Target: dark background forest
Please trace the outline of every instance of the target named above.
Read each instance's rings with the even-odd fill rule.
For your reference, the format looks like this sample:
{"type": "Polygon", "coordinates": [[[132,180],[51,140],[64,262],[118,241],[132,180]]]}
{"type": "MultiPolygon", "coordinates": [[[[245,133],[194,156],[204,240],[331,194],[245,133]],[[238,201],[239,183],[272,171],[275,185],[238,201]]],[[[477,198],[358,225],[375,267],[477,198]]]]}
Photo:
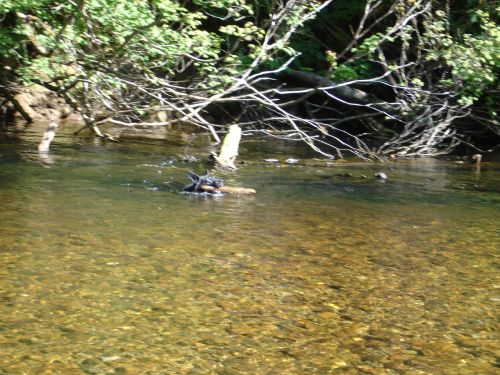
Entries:
{"type": "Polygon", "coordinates": [[[16,113],[30,123],[34,115],[19,98],[20,93],[42,87],[60,100],[70,110],[80,116],[88,130],[103,138],[109,137],[101,128],[107,124],[126,127],[146,127],[195,125],[210,132],[216,140],[227,131],[229,125],[237,125],[245,135],[260,133],[304,142],[325,156],[338,157],[348,153],[364,158],[444,155],[464,146],[482,152],[497,146],[500,133],[498,118],[498,74],[500,63],[500,29],[498,25],[499,6],[495,2],[480,0],[370,0],[366,1],[236,0],[85,0],[59,1],[37,0],[4,0],[0,5],[0,93],[2,99],[2,122],[9,122],[16,113]]]}

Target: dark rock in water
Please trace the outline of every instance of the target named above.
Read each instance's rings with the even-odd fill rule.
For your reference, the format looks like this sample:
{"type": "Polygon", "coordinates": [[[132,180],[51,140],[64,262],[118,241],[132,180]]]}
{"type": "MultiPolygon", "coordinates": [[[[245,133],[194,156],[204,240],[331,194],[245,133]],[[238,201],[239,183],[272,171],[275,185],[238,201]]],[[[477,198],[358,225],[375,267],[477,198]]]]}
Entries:
{"type": "Polygon", "coordinates": [[[102,373],[102,362],[95,359],[89,358],[83,361],[79,364],[79,368],[86,374],[97,374],[102,373]]]}
{"type": "Polygon", "coordinates": [[[221,188],[224,184],[224,180],[210,175],[208,169],[204,175],[198,175],[190,171],[188,175],[192,183],[181,190],[184,192],[203,193],[204,191],[200,186],[204,185],[216,188],[221,188]]]}
{"type": "Polygon", "coordinates": [[[332,284],[334,283],[327,285],[328,288],[333,289],[338,291],[343,288],[342,287],[340,284],[332,284]]]}
{"type": "Polygon", "coordinates": [[[385,173],[381,172],[377,172],[379,173],[375,173],[374,176],[375,178],[380,180],[384,180],[388,179],[388,177],[385,173]]]}

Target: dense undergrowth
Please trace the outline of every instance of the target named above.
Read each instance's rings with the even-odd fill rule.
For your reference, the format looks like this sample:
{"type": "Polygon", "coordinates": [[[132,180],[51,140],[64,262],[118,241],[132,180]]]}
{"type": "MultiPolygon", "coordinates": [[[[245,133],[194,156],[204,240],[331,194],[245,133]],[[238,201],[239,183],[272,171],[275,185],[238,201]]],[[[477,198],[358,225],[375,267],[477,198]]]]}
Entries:
{"type": "Polygon", "coordinates": [[[347,151],[363,157],[438,155],[448,153],[461,143],[497,143],[500,133],[498,118],[498,74],[500,63],[500,30],[497,19],[500,9],[491,2],[479,0],[439,1],[417,0],[346,2],[335,1],[271,0],[252,1],[244,0],[80,0],[60,1],[38,0],[5,0],[0,3],[0,95],[12,103],[29,119],[15,99],[18,88],[36,84],[55,92],[83,118],[88,128],[104,138],[99,125],[110,122],[123,126],[159,126],[190,123],[209,130],[217,140],[230,124],[239,124],[245,134],[263,132],[275,137],[304,141],[320,153],[334,157],[347,151]]]}

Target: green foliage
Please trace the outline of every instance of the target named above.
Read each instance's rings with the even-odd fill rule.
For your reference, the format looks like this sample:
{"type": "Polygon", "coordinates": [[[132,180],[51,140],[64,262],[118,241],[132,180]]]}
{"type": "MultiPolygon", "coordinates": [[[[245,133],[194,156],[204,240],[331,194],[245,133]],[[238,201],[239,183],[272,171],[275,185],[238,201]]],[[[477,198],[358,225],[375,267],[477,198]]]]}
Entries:
{"type": "MultiPolygon", "coordinates": [[[[442,61],[450,68],[452,75],[451,79],[443,80],[442,83],[451,88],[458,88],[460,96],[459,103],[463,105],[471,105],[480,98],[483,93],[490,87],[498,86],[498,71],[500,67],[500,28],[491,18],[489,13],[478,10],[474,12],[480,25],[481,32],[477,35],[465,34],[460,39],[454,38],[446,32],[447,26],[444,20],[433,20],[432,24],[428,24],[425,37],[433,48],[427,56],[427,60],[442,61]]],[[[437,13],[438,17],[445,14],[437,13]]],[[[500,12],[500,6],[496,11],[500,12]]]]}
{"type": "MultiPolygon", "coordinates": [[[[119,0],[88,0],[84,2],[85,7],[81,9],[73,2],[58,2],[39,0],[14,0],[0,3],[0,16],[5,15],[9,12],[17,12],[15,27],[0,29],[0,55],[14,57],[23,80],[37,79],[44,81],[52,81],[61,74],[75,78],[92,77],[99,70],[103,76],[105,69],[111,77],[110,71],[142,71],[145,75],[152,69],[163,75],[174,75],[174,68],[186,53],[202,59],[215,59],[219,57],[223,38],[219,35],[201,29],[200,25],[207,16],[201,11],[189,11],[181,6],[179,2],[170,0],[135,1],[119,0]],[[46,54],[30,52],[28,46],[35,43],[39,50],[50,51],[46,54]]],[[[214,70],[213,63],[202,63],[197,65],[200,75],[214,70]]]]}
{"type": "Polygon", "coordinates": [[[352,47],[351,52],[356,53],[363,55],[369,54],[367,55],[369,55],[374,53],[379,45],[386,40],[387,40],[385,34],[386,33],[378,32],[364,39],[363,43],[357,48],[353,48],[352,47]]]}
{"type": "Polygon", "coordinates": [[[240,38],[245,41],[250,42],[256,39],[256,37],[260,39],[264,37],[266,32],[262,29],[256,26],[251,22],[246,22],[243,26],[233,25],[221,26],[219,30],[225,34],[234,36],[240,38]]]}
{"type": "MultiPolygon", "coordinates": [[[[5,0],[0,3],[0,18],[10,14],[16,14],[14,26],[0,28],[0,56],[15,58],[16,67],[25,82],[34,79],[59,84],[70,78],[87,80],[97,72],[104,76],[119,73],[136,73],[169,78],[173,78],[188,67],[192,85],[213,90],[217,87],[221,89],[229,84],[258,58],[268,66],[278,64],[295,54],[295,49],[285,43],[277,43],[272,39],[264,43],[266,30],[259,26],[254,15],[256,10],[259,14],[259,22],[265,23],[275,9],[273,4],[260,5],[246,0],[194,0],[190,3],[173,0],[88,0],[81,2],[38,0],[5,0]]],[[[301,15],[318,5],[317,1],[297,3],[277,30],[274,39],[282,36],[292,27],[299,26],[301,15]]]]}
{"type": "Polygon", "coordinates": [[[203,9],[208,13],[221,17],[230,16],[238,17],[242,16],[253,15],[253,9],[251,5],[247,4],[245,0],[193,0],[194,4],[199,6],[203,9]]]}
{"type": "Polygon", "coordinates": [[[413,64],[409,75],[393,74],[391,82],[415,89],[428,89],[430,85],[453,93],[459,105],[469,106],[481,100],[494,112],[494,100],[485,96],[497,86],[500,55],[500,32],[496,17],[500,10],[481,0],[456,0],[466,8],[461,12],[446,13],[438,10],[439,2],[394,32],[394,22],[416,3],[412,0],[397,1],[383,0],[376,13],[367,18],[365,27],[390,9],[395,9],[394,13],[353,44],[349,42],[363,14],[366,2],[334,2],[319,19],[303,26],[304,15],[315,11],[323,2],[319,0],[299,1],[287,9],[285,1],[217,0],[87,0],[83,1],[43,0],[0,0],[0,65],[10,65],[23,82],[41,82],[71,95],[91,107],[93,102],[107,104],[125,97],[137,95],[136,82],[163,87],[166,83],[180,85],[207,96],[219,93],[233,84],[250,69],[255,71],[279,68],[292,57],[297,57],[292,68],[317,72],[339,82],[377,77],[384,71],[396,71],[395,66],[407,63],[413,64]],[[277,22],[278,9],[287,15],[277,22]],[[355,48],[339,57],[346,46],[355,48]]]}
{"type": "MultiPolygon", "coordinates": [[[[413,70],[421,76],[404,77],[410,81],[404,81],[398,82],[404,86],[410,84],[417,88],[424,88],[424,82],[438,82],[456,94],[458,105],[469,106],[473,104],[491,88],[498,86],[498,73],[500,65],[500,28],[488,11],[473,9],[469,9],[465,12],[478,27],[476,33],[455,34],[447,13],[441,10],[425,13],[421,27],[417,28],[415,23],[409,23],[402,27],[397,34],[390,34],[390,27],[371,34],[364,38],[361,44],[350,51],[354,54],[354,61],[361,62],[364,66],[373,62],[383,65],[391,62],[380,59],[380,52],[386,56],[400,56],[403,50],[406,63],[418,64],[420,68],[413,70]],[[439,72],[439,76],[433,76],[434,71],[439,72]],[[423,56],[423,60],[419,60],[418,56],[423,56]]],[[[398,65],[402,61],[399,57],[392,65],[398,65]]],[[[478,2],[474,0],[469,2],[470,7],[478,2]]],[[[404,1],[397,6],[404,10],[404,1]]],[[[495,9],[496,14],[500,13],[500,7],[495,9]]],[[[474,26],[467,29],[474,30],[474,26]]]]}
{"type": "Polygon", "coordinates": [[[295,61],[293,67],[299,70],[317,70],[324,69],[325,65],[325,58],[324,49],[314,38],[310,23],[303,28],[301,32],[296,34],[292,39],[289,46],[295,51],[299,51],[300,55],[295,61]]]}
{"type": "Polygon", "coordinates": [[[349,66],[345,65],[340,65],[334,70],[330,76],[330,79],[336,82],[344,82],[349,81],[356,80],[360,77],[359,76],[358,72],[353,68],[349,66]]]}

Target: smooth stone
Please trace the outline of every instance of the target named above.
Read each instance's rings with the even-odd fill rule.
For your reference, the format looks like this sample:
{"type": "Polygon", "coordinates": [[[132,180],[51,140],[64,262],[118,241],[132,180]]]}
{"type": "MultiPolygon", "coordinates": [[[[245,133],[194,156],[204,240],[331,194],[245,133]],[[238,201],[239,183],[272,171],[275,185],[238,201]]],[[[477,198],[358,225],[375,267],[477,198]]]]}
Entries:
{"type": "Polygon", "coordinates": [[[123,358],[120,356],[114,355],[116,356],[105,356],[101,357],[101,360],[104,362],[110,362],[115,361],[123,358]]]}
{"type": "Polygon", "coordinates": [[[378,172],[374,174],[374,176],[376,179],[383,180],[388,179],[388,177],[385,173],[381,172],[378,172]]]}

